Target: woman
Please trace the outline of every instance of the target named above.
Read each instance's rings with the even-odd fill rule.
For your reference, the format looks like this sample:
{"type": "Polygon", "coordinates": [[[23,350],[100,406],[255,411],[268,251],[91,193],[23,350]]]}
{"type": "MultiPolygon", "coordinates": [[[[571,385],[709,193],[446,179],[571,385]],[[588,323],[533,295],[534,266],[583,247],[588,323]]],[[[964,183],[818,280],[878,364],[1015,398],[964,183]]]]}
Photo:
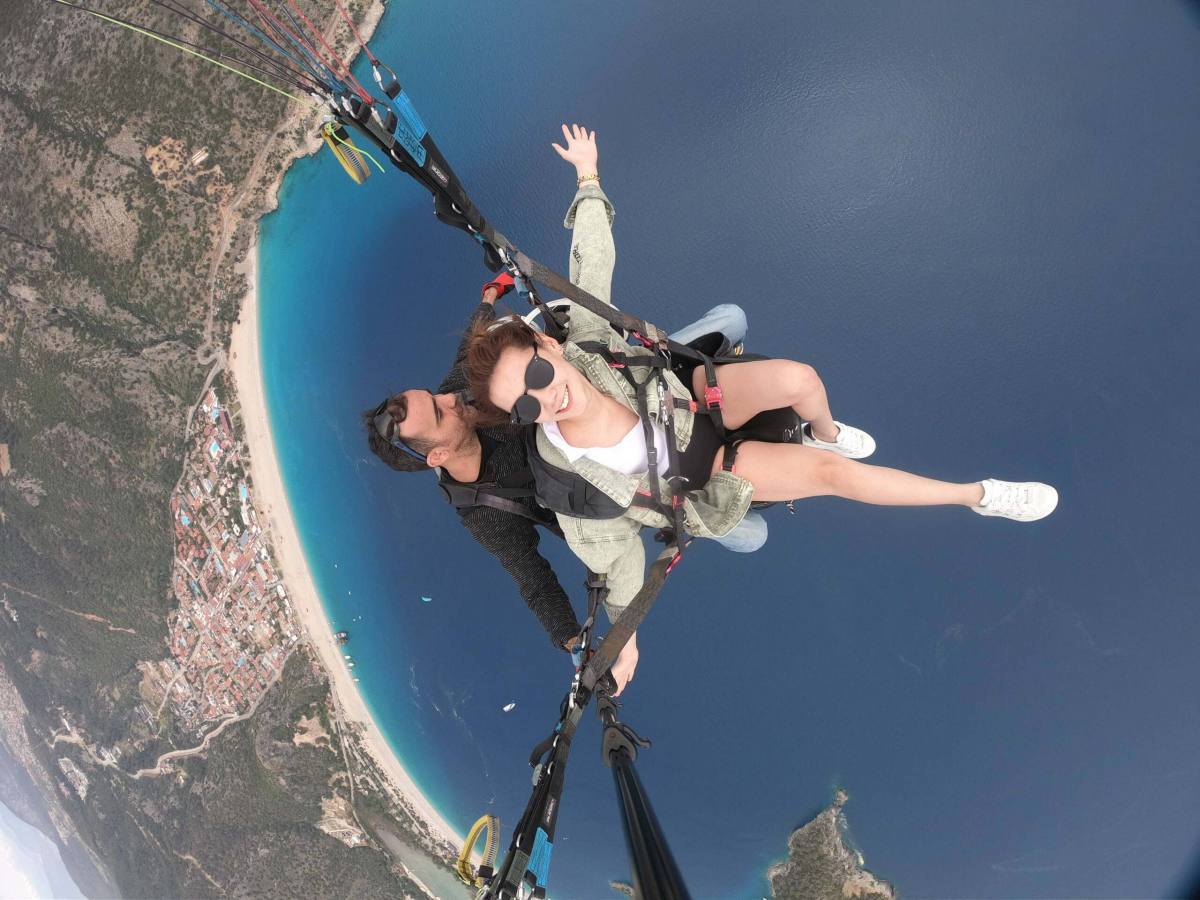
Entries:
{"type": "MultiPolygon", "coordinates": [[[[645,563],[640,528],[670,524],[660,512],[633,503],[636,493],[649,493],[649,465],[652,457],[661,476],[686,476],[685,524],[689,534],[705,538],[727,534],[747,512],[752,501],[782,501],[829,495],[880,505],[962,505],[982,514],[1030,522],[1048,515],[1057,505],[1057,491],[1045,484],[994,481],[954,484],[855,461],[871,455],[876,445],[868,434],[833,420],[824,385],[811,366],[786,359],[745,362],[717,367],[725,428],[735,430],[762,411],[790,407],[806,424],[802,444],[747,441],[738,443],[733,471],[724,470],[725,451],[709,418],[673,401],[704,396],[704,368],[693,371],[690,388],[666,372],[667,397],[655,379],[650,382],[647,408],[654,435],[654,450],[649,450],[632,385],[602,354],[581,349],[582,344],[606,342],[613,353],[650,354],[625,343],[606,321],[578,306],[572,307],[566,344],[562,344],[516,320],[477,330],[471,337],[466,364],[479,413],[499,421],[536,422],[538,450],[549,463],[575,472],[628,510],[618,519],[559,518],[569,544],[590,570],[608,575],[608,615],[614,622],[642,584],[645,563]],[[671,410],[679,471],[670,471],[664,410],[671,410]]],[[[578,191],[563,224],[573,230],[570,266],[571,282],[608,304],[615,253],[611,234],[612,206],[600,188],[595,132],[563,125],[566,146],[551,145],[576,170],[578,191]]],[[[611,668],[619,693],[633,676],[638,657],[636,634],[611,668]]]]}

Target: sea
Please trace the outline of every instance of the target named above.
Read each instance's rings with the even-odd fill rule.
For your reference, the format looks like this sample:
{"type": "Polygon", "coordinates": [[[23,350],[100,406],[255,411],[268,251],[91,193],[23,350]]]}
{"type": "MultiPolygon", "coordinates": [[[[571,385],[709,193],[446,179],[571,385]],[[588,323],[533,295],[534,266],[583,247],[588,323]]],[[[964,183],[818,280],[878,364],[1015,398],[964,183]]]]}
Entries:
{"type": "MultiPolygon", "coordinates": [[[[565,121],[597,130],[603,186],[616,207],[614,302],[670,330],[718,303],[741,303],[749,318],[749,350],[811,362],[826,381],[835,418],[867,429],[879,442],[874,462],[951,480],[1043,480],[1061,491],[1058,512],[1036,525],[979,517],[961,508],[893,509],[822,498],[768,511],[770,541],[753,556],[695,544],[640,631],[641,662],[621,715],[651,742],[636,767],[694,897],[768,897],[767,866],[787,855],[787,836],[846,788],[853,839],[872,871],[912,897],[1162,896],[1180,893],[1200,846],[1200,575],[1197,528],[1200,355],[1200,7],[1189,2],[770,2],[659,4],[392,0],[371,45],[397,73],[438,144],[486,217],[530,255],[565,271],[570,238],[561,221],[574,191],[573,173],[550,149],[565,121]]],[[[529,752],[553,727],[571,676],[500,566],[474,543],[427,474],[395,474],[369,455],[359,414],[392,392],[440,382],[489,273],[472,239],[435,221],[429,194],[393,168],[355,186],[326,150],[291,167],[260,241],[261,347],[270,417],[291,506],[331,624],[345,630],[371,713],[427,796],[463,832],[484,811],[501,816],[504,848],[530,792],[529,752]]],[[[550,872],[551,896],[603,899],[630,871],[611,773],[600,762],[598,725],[589,714],[573,747],[550,872]]],[[[581,610],[583,571],[561,543],[547,536],[541,547],[581,610]]]]}

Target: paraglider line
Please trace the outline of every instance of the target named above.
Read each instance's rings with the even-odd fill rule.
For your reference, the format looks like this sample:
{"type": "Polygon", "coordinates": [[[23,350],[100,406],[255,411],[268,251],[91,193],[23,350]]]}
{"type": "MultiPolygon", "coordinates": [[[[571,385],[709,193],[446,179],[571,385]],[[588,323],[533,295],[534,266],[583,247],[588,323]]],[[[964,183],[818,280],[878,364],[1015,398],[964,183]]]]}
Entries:
{"type": "Polygon", "coordinates": [[[352,19],[343,5],[340,0],[334,0],[336,7],[349,27],[365,53],[372,65],[378,64],[378,60],[369,48],[359,32],[352,19]]]}
{"type": "MultiPolygon", "coordinates": [[[[255,47],[222,30],[189,10],[167,0],[150,0],[155,4],[184,17],[206,29],[221,36],[248,51],[272,68],[268,70],[260,68],[248,62],[238,60],[241,64],[274,76],[305,90],[310,90],[312,87],[299,79],[310,79],[309,74],[277,60],[255,47]]],[[[218,53],[221,57],[232,58],[228,54],[218,53]]],[[[191,43],[175,38],[184,43],[191,43]]]]}
{"type": "Polygon", "coordinates": [[[247,0],[267,27],[278,32],[286,34],[305,54],[318,61],[333,77],[337,78],[335,68],[316,50],[315,46],[302,35],[299,35],[278,19],[271,10],[258,0],[247,0]]]}
{"type": "Polygon", "coordinates": [[[310,32],[315,35],[331,58],[341,68],[341,73],[361,97],[368,102],[372,102],[373,98],[357,80],[346,65],[325,39],[321,31],[315,27],[305,14],[301,11],[293,0],[287,0],[288,4],[301,18],[308,27],[310,32]]]}
{"type": "Polygon", "coordinates": [[[78,10],[148,37],[209,62],[219,67],[256,83],[274,92],[302,103],[308,103],[320,109],[320,105],[308,98],[297,96],[226,64],[189,48],[180,43],[133,24],[65,0],[54,0],[52,1],[78,10]]]}

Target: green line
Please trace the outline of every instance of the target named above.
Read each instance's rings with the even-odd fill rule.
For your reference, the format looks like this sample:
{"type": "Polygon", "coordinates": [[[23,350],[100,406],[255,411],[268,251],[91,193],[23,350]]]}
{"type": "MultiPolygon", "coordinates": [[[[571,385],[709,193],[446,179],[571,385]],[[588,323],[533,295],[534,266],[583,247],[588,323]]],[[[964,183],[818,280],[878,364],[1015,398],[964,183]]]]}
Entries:
{"type": "Polygon", "coordinates": [[[267,88],[272,91],[302,103],[309,103],[318,109],[323,107],[310,98],[294,95],[246,73],[170,40],[123,21],[63,0],[55,0],[55,2],[77,9],[103,20],[120,26],[158,41],[204,60],[267,88]]]}
{"type": "Polygon", "coordinates": [[[327,133],[336,139],[340,143],[344,144],[352,150],[368,158],[382,172],[386,174],[386,170],[370,153],[343,139],[338,135],[334,129],[329,129],[327,133]]]}

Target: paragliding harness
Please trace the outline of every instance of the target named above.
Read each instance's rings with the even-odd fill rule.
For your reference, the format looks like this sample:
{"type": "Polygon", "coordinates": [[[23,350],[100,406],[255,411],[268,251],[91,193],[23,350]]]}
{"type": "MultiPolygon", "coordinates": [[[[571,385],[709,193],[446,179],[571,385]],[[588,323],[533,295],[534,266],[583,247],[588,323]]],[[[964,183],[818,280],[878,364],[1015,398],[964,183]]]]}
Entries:
{"type": "MultiPolygon", "coordinates": [[[[670,503],[654,499],[660,496],[657,474],[658,452],[648,414],[647,388],[650,378],[662,378],[660,388],[667,389],[660,358],[614,352],[603,342],[584,342],[577,345],[583,350],[599,355],[624,376],[634,389],[646,441],[651,492],[634,494],[632,505],[658,511],[673,521],[687,494],[688,480],[682,475],[674,429],[674,417],[666,414],[662,419],[667,438],[668,471],[678,473],[667,479],[670,503]],[[630,371],[638,367],[650,367],[652,375],[639,382],[630,371]]],[[[762,359],[759,355],[733,355],[709,356],[689,346],[686,350],[700,358],[699,365],[704,365],[706,381],[704,405],[689,398],[672,397],[674,409],[688,409],[695,414],[709,416],[724,452],[722,470],[734,471],[739,446],[743,441],[754,440],[777,443],[798,442],[801,435],[802,419],[790,408],[764,411],[734,431],[727,431],[722,417],[721,390],[716,381],[716,366],[762,359]]],[[[628,511],[574,471],[551,464],[538,452],[535,429],[529,429],[526,435],[527,455],[535,482],[538,503],[557,512],[577,518],[596,519],[616,518],[628,511]]],[[[754,508],[762,508],[773,504],[756,501],[754,508]]]]}
{"type": "MultiPolygon", "coordinates": [[[[538,448],[536,428],[522,428],[527,466],[496,481],[457,482],[444,470],[439,470],[438,484],[447,501],[462,514],[477,506],[486,506],[531,520],[560,533],[553,512],[584,519],[607,519],[621,517],[627,510],[575,471],[558,467],[545,459],[538,448]],[[518,501],[535,500],[534,509],[518,501]]],[[[725,450],[724,470],[732,472],[739,443],[748,439],[785,442],[799,434],[800,418],[790,409],[767,411],[737,430],[725,435],[719,407],[701,410],[695,401],[675,398],[675,406],[712,416],[725,450]]],[[[706,364],[706,375],[715,389],[715,366],[763,357],[741,354],[740,344],[735,350],[726,336],[712,331],[686,344],[687,349],[696,356],[694,367],[706,364]]],[[[601,355],[609,365],[629,378],[636,390],[644,392],[646,387],[633,380],[630,369],[642,365],[661,372],[661,366],[644,356],[614,353],[606,343],[584,342],[579,348],[601,355]]],[[[634,505],[663,512],[663,505],[655,503],[651,494],[636,494],[632,501],[634,505]]],[[[667,448],[673,469],[679,469],[673,445],[667,448]]],[[[648,448],[654,448],[653,442],[648,439],[648,448]]]]}

